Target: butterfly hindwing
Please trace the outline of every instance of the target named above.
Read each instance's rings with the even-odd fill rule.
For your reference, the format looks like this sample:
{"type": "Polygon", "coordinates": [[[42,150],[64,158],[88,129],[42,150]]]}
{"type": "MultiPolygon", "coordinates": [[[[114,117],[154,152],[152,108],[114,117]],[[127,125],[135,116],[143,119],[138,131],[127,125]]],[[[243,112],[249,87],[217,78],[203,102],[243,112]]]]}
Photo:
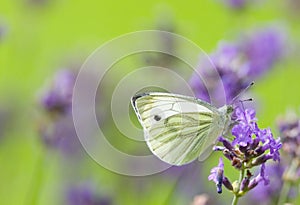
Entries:
{"type": "Polygon", "coordinates": [[[219,116],[218,110],[214,107],[206,103],[191,97],[184,96],[165,93],[150,93],[137,96],[132,99],[133,106],[144,129],[145,134],[145,138],[150,149],[153,153],[165,162],[175,165],[180,165],[188,163],[194,160],[206,151],[208,146],[214,144],[219,133],[216,133],[214,122],[219,116]]]}

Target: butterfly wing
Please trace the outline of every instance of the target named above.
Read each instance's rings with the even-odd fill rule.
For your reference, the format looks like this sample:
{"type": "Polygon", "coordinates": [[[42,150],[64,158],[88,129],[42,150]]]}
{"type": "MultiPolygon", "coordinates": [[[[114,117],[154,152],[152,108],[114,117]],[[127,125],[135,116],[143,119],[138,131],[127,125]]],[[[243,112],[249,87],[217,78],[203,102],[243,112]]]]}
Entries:
{"type": "Polygon", "coordinates": [[[211,145],[215,143],[217,137],[222,133],[222,129],[215,125],[220,118],[220,113],[218,109],[205,102],[199,100],[195,98],[179,95],[155,92],[134,96],[132,99],[132,103],[140,122],[144,129],[145,135],[145,139],[151,151],[162,160],[173,165],[181,165],[186,164],[194,160],[198,157],[203,160],[206,158],[211,149],[211,145]]]}

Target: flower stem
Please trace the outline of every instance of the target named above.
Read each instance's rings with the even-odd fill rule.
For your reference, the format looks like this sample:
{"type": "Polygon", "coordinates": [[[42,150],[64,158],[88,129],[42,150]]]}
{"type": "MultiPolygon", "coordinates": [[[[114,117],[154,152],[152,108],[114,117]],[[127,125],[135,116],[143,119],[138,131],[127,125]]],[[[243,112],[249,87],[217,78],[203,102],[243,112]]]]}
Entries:
{"type": "Polygon", "coordinates": [[[293,159],[295,160],[292,160],[290,167],[286,170],[283,176],[283,186],[280,193],[277,205],[285,204],[283,203],[287,202],[288,196],[290,190],[292,185],[292,181],[294,177],[296,174],[297,170],[299,166],[299,160],[297,159],[293,159]]]}
{"type": "Polygon", "coordinates": [[[291,186],[291,182],[287,181],[285,181],[281,190],[278,201],[278,203],[276,204],[280,205],[285,204],[283,203],[287,202],[288,194],[290,190],[291,186]]]}
{"type": "Polygon", "coordinates": [[[239,198],[235,193],[232,203],[232,205],[237,205],[238,201],[238,197],[239,198]]]}
{"type": "Polygon", "coordinates": [[[240,194],[239,194],[241,183],[244,177],[245,171],[245,170],[243,167],[240,171],[240,173],[237,189],[235,193],[234,191],[234,196],[233,198],[232,205],[237,205],[239,197],[240,197],[240,194]]]}

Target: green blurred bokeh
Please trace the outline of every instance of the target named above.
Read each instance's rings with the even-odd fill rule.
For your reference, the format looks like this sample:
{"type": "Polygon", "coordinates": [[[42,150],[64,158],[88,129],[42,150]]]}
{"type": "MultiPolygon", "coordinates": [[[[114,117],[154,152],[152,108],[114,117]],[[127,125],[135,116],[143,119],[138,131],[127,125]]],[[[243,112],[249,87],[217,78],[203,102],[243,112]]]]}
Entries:
{"type": "MultiPolygon", "coordinates": [[[[95,181],[102,195],[113,196],[115,204],[170,204],[188,204],[193,200],[182,197],[175,191],[176,181],[168,179],[158,180],[150,182],[160,176],[145,177],[145,179],[121,176],[110,172],[89,159],[84,164],[80,163],[76,166],[76,158],[71,162],[52,151],[46,151],[39,138],[37,130],[37,121],[39,113],[38,98],[44,84],[52,78],[56,70],[73,65],[80,66],[93,51],[105,42],[126,33],[139,30],[152,29],[164,18],[170,18],[176,27],[176,32],[188,38],[197,44],[208,53],[214,50],[220,40],[231,40],[233,36],[257,26],[275,22],[283,24],[290,32],[292,41],[299,43],[300,27],[300,16],[292,16],[283,2],[266,0],[262,5],[253,6],[243,11],[233,11],[214,0],[201,0],[189,2],[177,1],[126,1],[112,2],[106,1],[34,0],[1,0],[0,5],[0,24],[5,30],[4,34],[0,41],[0,102],[1,110],[6,110],[9,114],[7,128],[0,140],[0,204],[54,204],[63,203],[61,199],[64,188],[62,184],[70,182],[70,178],[75,178],[79,181],[95,181]],[[147,185],[144,189],[145,193],[136,193],[136,184],[144,180],[147,185]],[[61,169],[61,160],[66,166],[61,169]],[[164,202],[171,196],[170,202],[164,202]]],[[[272,127],[275,131],[275,120],[278,115],[284,113],[289,108],[299,109],[300,102],[299,83],[298,79],[300,75],[299,60],[297,50],[289,55],[287,59],[279,64],[261,80],[257,82],[252,91],[259,102],[258,116],[261,127],[272,127]]],[[[217,164],[217,156],[214,155],[205,163],[199,177],[204,183],[205,189],[214,191],[214,184],[205,180],[209,173],[209,169],[217,164]]],[[[230,194],[219,195],[219,200],[229,200],[230,194]]]]}

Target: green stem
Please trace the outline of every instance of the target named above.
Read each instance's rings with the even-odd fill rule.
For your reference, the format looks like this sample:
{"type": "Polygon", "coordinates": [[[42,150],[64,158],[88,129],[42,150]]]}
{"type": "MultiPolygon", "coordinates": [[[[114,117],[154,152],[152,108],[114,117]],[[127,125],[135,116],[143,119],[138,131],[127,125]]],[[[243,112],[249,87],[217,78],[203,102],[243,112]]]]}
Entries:
{"type": "Polygon", "coordinates": [[[238,201],[238,197],[239,198],[235,193],[232,203],[232,205],[237,205],[238,201]]]}
{"type": "Polygon", "coordinates": [[[280,193],[278,201],[278,203],[276,204],[280,205],[284,204],[286,201],[287,203],[288,195],[292,185],[292,181],[293,181],[296,174],[297,170],[299,166],[299,161],[296,157],[296,159],[292,160],[290,167],[287,169],[283,175],[283,186],[280,193]]]}
{"type": "Polygon", "coordinates": [[[278,201],[278,203],[276,204],[280,205],[285,204],[286,201],[287,203],[288,194],[290,190],[291,186],[291,182],[287,181],[285,181],[281,190],[278,201]]]}
{"type": "Polygon", "coordinates": [[[240,174],[237,188],[235,192],[234,193],[233,202],[232,200],[232,205],[237,205],[239,197],[241,196],[239,192],[240,192],[240,189],[241,183],[244,177],[245,171],[244,167],[240,170],[240,174]]]}

